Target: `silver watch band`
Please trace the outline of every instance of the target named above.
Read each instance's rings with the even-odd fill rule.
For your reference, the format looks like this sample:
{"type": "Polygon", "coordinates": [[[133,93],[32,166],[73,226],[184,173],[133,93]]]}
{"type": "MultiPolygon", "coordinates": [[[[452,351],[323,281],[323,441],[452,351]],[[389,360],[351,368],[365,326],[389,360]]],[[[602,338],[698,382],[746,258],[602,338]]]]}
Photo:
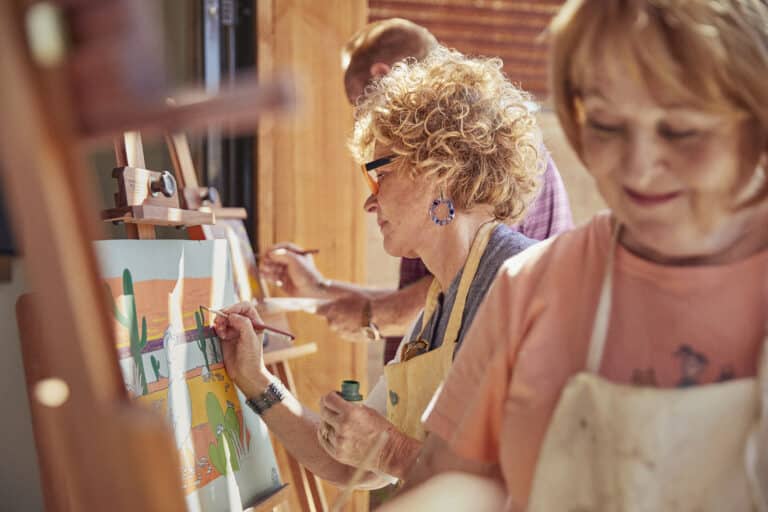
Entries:
{"type": "Polygon", "coordinates": [[[285,391],[282,385],[274,381],[272,381],[260,395],[246,399],[246,403],[256,414],[261,415],[275,404],[284,400],[285,396],[285,391]]]}

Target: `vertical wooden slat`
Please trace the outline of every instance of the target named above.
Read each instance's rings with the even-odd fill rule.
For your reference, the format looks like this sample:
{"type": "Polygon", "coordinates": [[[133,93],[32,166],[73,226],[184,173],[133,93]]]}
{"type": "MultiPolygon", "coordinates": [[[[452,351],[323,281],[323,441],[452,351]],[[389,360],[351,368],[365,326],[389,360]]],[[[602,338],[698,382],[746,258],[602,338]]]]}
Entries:
{"type": "MultiPolygon", "coordinates": [[[[315,262],[323,273],[331,278],[363,283],[365,275],[365,235],[363,203],[366,189],[345,146],[352,126],[352,113],[345,97],[340,62],[340,51],[345,42],[366,22],[368,4],[363,0],[331,0],[320,2],[309,0],[259,1],[259,73],[263,78],[283,71],[299,77],[299,107],[294,117],[276,119],[272,125],[262,124],[259,136],[259,161],[258,246],[262,249],[276,242],[290,240],[308,247],[321,248],[315,262]]],[[[316,409],[321,396],[339,387],[342,379],[358,379],[366,386],[367,346],[343,341],[330,332],[322,319],[300,314],[290,318],[299,339],[316,341],[320,349],[317,354],[291,362],[299,395],[303,403],[316,409]]],[[[356,499],[353,510],[367,510],[367,493],[361,493],[356,499]]],[[[333,486],[324,485],[329,502],[337,491],[333,486]]]]}
{"type": "MultiPolygon", "coordinates": [[[[256,143],[257,147],[257,177],[253,181],[255,188],[257,209],[256,230],[255,236],[257,252],[275,241],[274,224],[275,213],[273,200],[275,167],[274,162],[274,143],[273,139],[274,121],[271,116],[265,116],[260,119],[256,143]]],[[[257,42],[257,72],[260,77],[269,77],[275,74],[273,66],[273,56],[275,49],[274,0],[259,0],[257,4],[256,28],[257,42]]]]}
{"type": "MultiPolygon", "coordinates": [[[[141,134],[137,131],[132,131],[126,132],[118,139],[114,140],[114,149],[117,167],[123,167],[127,166],[145,169],[146,165],[141,134]]],[[[133,239],[138,239],[147,240],[156,238],[156,231],[154,226],[145,224],[133,224],[127,223],[125,227],[127,237],[133,239]]]]}

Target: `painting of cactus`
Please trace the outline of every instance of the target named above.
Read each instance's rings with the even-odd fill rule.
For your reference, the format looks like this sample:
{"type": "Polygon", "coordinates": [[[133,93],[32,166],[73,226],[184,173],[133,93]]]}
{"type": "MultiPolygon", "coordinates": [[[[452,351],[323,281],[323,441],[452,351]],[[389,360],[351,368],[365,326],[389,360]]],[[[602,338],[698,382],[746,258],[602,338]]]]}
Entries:
{"type": "Polygon", "coordinates": [[[216,363],[224,361],[222,360],[218,353],[217,346],[220,344],[216,343],[211,343],[211,347],[213,358],[213,362],[216,363]]]}
{"type": "Polygon", "coordinates": [[[196,327],[199,333],[200,338],[197,342],[198,349],[200,350],[204,358],[207,371],[210,372],[210,366],[207,349],[207,344],[208,340],[206,336],[206,332],[204,322],[205,315],[201,307],[199,310],[194,312],[194,315],[196,323],[196,327]]]}
{"type": "Polygon", "coordinates": [[[234,471],[239,471],[239,460],[245,453],[241,440],[241,431],[239,422],[233,406],[230,401],[225,414],[218,400],[213,393],[209,393],[206,398],[206,405],[208,416],[208,420],[211,431],[216,433],[216,441],[209,444],[209,458],[220,473],[225,474],[228,469],[225,458],[224,443],[227,443],[231,459],[230,464],[234,471]]]}
{"type": "Polygon", "coordinates": [[[118,322],[128,329],[130,336],[130,352],[139,375],[139,384],[141,387],[141,394],[144,395],[148,393],[148,389],[142,353],[147,343],[147,326],[146,317],[142,317],[141,326],[141,334],[139,334],[139,324],[137,318],[137,314],[136,303],[134,293],[133,281],[130,270],[126,268],[122,274],[122,307],[118,307],[117,303],[113,297],[108,285],[106,286],[110,291],[109,296],[111,303],[113,312],[118,322]]]}
{"type": "Polygon", "coordinates": [[[167,420],[172,432],[181,472],[181,483],[189,510],[204,512],[228,511],[237,506],[248,507],[259,497],[281,486],[268,431],[259,417],[245,405],[245,398],[228,376],[221,355],[221,343],[200,305],[220,308],[235,302],[226,241],[135,240],[115,240],[95,243],[102,268],[102,275],[113,313],[114,339],[118,360],[125,384],[135,402],[156,412],[167,420]]]}
{"type": "Polygon", "coordinates": [[[152,369],[153,367],[153,372],[155,376],[155,380],[158,381],[160,380],[160,372],[159,374],[160,363],[158,359],[153,355],[152,355],[150,359],[151,359],[152,369]]]}

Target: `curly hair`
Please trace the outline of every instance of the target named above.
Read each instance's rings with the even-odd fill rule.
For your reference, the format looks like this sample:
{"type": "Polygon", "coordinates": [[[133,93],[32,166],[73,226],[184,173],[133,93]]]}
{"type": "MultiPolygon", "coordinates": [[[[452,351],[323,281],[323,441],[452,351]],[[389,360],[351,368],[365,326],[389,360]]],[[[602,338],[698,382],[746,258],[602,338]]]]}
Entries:
{"type": "Polygon", "coordinates": [[[394,66],[392,71],[372,84],[366,91],[366,97],[355,109],[356,124],[348,147],[359,162],[366,160],[376,142],[390,147],[393,153],[403,157],[397,172],[409,172],[412,179],[421,176],[442,186],[458,209],[469,210],[478,205],[491,205],[495,219],[507,221],[519,221],[538,187],[538,178],[542,171],[540,132],[534,116],[529,110],[530,96],[510,83],[501,70],[502,62],[497,58],[470,58],[454,50],[438,47],[420,62],[410,58],[394,66]]]}

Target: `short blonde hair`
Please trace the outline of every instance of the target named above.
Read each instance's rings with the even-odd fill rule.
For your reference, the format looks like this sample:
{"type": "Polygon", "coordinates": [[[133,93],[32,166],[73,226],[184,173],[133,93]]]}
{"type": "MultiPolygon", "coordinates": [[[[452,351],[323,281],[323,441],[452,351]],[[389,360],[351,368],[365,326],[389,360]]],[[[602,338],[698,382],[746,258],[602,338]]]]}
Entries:
{"type": "Polygon", "coordinates": [[[383,63],[391,67],[397,62],[409,57],[421,60],[431,51],[439,45],[435,36],[425,28],[408,20],[400,18],[391,18],[370,23],[357,32],[345,45],[341,54],[345,88],[348,97],[352,102],[363,93],[365,87],[372,78],[370,69],[376,63],[383,63]]]}
{"type": "Polygon", "coordinates": [[[469,58],[455,51],[439,47],[421,61],[409,60],[396,65],[390,73],[376,81],[356,110],[356,121],[349,147],[359,162],[366,161],[375,142],[390,146],[393,153],[401,156],[403,164],[397,169],[408,169],[412,178],[419,176],[436,181],[459,209],[469,210],[477,205],[491,205],[496,219],[514,221],[521,217],[538,184],[537,178],[542,169],[540,157],[541,135],[534,116],[528,109],[529,95],[512,85],[501,71],[502,63],[499,59],[469,58]]]}
{"type": "Polygon", "coordinates": [[[550,25],[550,85],[556,112],[569,143],[584,160],[579,135],[578,100],[587,72],[595,68],[593,61],[606,48],[647,83],[659,85],[667,92],[678,98],[690,101],[706,110],[745,113],[755,121],[764,153],[768,139],[768,2],[761,0],[568,0],[550,25]]]}

